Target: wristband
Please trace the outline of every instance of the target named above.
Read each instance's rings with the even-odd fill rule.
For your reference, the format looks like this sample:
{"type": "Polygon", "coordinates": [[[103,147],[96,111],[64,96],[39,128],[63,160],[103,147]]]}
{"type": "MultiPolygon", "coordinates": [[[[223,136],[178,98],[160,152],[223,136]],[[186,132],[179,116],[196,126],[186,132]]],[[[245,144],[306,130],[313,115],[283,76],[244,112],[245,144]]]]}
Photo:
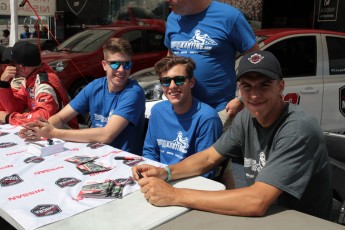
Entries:
{"type": "Polygon", "coordinates": [[[241,96],[237,96],[236,98],[243,104],[243,102],[241,96]]]}
{"type": "Polygon", "coordinates": [[[0,79],[0,88],[10,88],[10,83],[5,81],[1,81],[0,79]]]}
{"type": "Polygon", "coordinates": [[[10,113],[6,115],[5,120],[5,124],[9,124],[9,121],[10,113]]]}
{"type": "Polygon", "coordinates": [[[169,182],[171,179],[171,170],[167,167],[162,168],[167,171],[168,175],[167,179],[164,181],[169,182]]]}

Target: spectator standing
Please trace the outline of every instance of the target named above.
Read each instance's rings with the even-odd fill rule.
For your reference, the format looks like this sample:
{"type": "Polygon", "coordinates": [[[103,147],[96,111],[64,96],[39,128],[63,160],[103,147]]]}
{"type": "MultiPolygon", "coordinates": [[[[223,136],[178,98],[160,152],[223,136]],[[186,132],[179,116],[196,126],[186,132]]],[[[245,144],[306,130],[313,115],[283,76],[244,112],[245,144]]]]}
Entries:
{"type": "Polygon", "coordinates": [[[34,33],[33,31],[30,38],[39,38],[37,37],[41,38],[43,37],[43,33],[40,29],[40,24],[39,26],[38,22],[36,22],[34,27],[35,29],[34,33]]]}
{"type": "Polygon", "coordinates": [[[240,11],[233,7],[227,4],[209,0],[166,0],[172,9],[172,11],[167,20],[167,27],[165,37],[165,44],[169,49],[169,55],[173,55],[186,56],[192,58],[196,63],[197,67],[195,71],[196,84],[193,90],[193,95],[201,101],[208,104],[217,110],[224,124],[230,115],[232,118],[241,107],[242,109],[242,104],[237,98],[227,105],[227,103],[235,97],[236,88],[235,71],[235,58],[238,53],[245,53],[249,51],[258,49],[255,36],[250,26],[240,11]],[[225,107],[227,106],[228,114],[225,107]]]}
{"type": "Polygon", "coordinates": [[[32,34],[29,30],[29,26],[28,25],[24,25],[24,29],[25,31],[20,34],[20,38],[23,39],[30,38],[32,34]]]}
{"type": "MultiPolygon", "coordinates": [[[[195,153],[203,150],[211,146],[220,136],[222,132],[222,124],[216,110],[206,104],[201,102],[193,96],[191,91],[195,84],[195,79],[193,73],[196,64],[189,58],[174,56],[168,56],[156,63],[155,70],[159,77],[164,94],[168,100],[156,104],[152,109],[148,129],[144,143],[143,156],[150,159],[169,165],[176,163],[195,153]]],[[[211,179],[215,178],[216,170],[212,170],[203,175],[211,179]]]]}
{"type": "Polygon", "coordinates": [[[144,131],[145,96],[143,90],[135,80],[129,79],[131,69],[133,64],[131,58],[133,52],[129,42],[120,38],[110,38],[103,47],[104,60],[101,63],[106,74],[105,77],[94,80],[90,83],[62,110],[48,120],[40,119],[35,122],[25,125],[24,129],[20,131],[21,138],[59,138],[67,141],[86,142],[98,142],[111,145],[116,148],[133,153],[138,155],[142,155],[142,150],[144,131]],[[80,114],[84,114],[89,112],[92,125],[91,128],[76,130],[71,130],[61,129],[61,125],[80,114]]]}
{"type": "Polygon", "coordinates": [[[9,45],[9,41],[10,31],[8,29],[4,29],[6,30],[3,30],[3,38],[0,40],[1,46],[6,47],[10,46],[9,45]]]}
{"type": "MultiPolygon", "coordinates": [[[[22,125],[35,120],[39,117],[48,119],[68,104],[69,98],[60,81],[56,74],[50,66],[41,62],[40,52],[37,46],[28,42],[18,42],[11,48],[6,48],[11,52],[4,52],[9,56],[5,58],[14,64],[7,66],[1,76],[0,85],[0,103],[3,111],[0,111],[0,124],[22,125]]],[[[74,119],[69,122],[70,127],[78,128],[77,120],[74,119]]]]}
{"type": "Polygon", "coordinates": [[[276,204],[322,218],[326,219],[330,217],[332,206],[332,195],[330,163],[323,133],[316,119],[295,105],[284,102],[281,98],[281,94],[284,89],[285,83],[283,79],[280,64],[273,54],[267,51],[257,51],[244,55],[239,64],[237,79],[245,107],[235,118],[230,129],[226,130],[218,141],[211,147],[201,152],[197,153],[174,165],[169,166],[165,169],[148,165],[140,165],[132,168],[133,175],[138,182],[145,197],[148,201],[156,206],[174,205],[223,214],[243,216],[263,216],[271,205],[276,204]],[[173,187],[163,180],[176,180],[181,178],[195,176],[205,172],[229,157],[244,157],[246,176],[248,187],[223,191],[200,191],[188,189],[181,189],[173,187]],[[144,179],[139,179],[136,170],[144,175],[144,179]]]}

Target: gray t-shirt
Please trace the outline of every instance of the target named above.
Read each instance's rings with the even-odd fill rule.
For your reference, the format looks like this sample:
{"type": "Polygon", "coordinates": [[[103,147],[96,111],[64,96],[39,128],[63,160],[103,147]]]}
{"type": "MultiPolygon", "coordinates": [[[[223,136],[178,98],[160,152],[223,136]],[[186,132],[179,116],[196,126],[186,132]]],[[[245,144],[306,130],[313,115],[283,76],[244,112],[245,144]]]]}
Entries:
{"type": "Polygon", "coordinates": [[[325,144],[324,136],[315,118],[306,113],[297,106],[287,103],[280,118],[270,128],[263,128],[251,115],[246,108],[236,116],[230,129],[229,128],[213,146],[223,157],[240,157],[244,158],[244,165],[247,182],[250,185],[257,181],[269,184],[282,190],[283,192],[277,200],[278,204],[288,208],[295,209],[316,216],[327,219],[331,211],[332,203],[332,193],[331,186],[330,165],[327,150],[325,144]]]}

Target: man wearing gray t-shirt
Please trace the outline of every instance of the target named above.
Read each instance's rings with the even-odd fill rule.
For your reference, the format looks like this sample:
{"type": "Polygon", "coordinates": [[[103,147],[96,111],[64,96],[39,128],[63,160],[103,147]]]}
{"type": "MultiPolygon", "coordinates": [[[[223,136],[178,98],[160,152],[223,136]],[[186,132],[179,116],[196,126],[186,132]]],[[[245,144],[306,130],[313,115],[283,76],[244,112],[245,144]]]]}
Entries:
{"type": "Polygon", "coordinates": [[[227,130],[213,146],[186,159],[177,164],[163,168],[159,168],[149,165],[142,165],[133,167],[133,173],[148,201],[157,206],[175,205],[224,214],[244,216],[263,216],[273,203],[326,219],[328,219],[332,206],[332,193],[331,186],[330,165],[323,134],[316,120],[297,106],[284,102],[281,97],[285,84],[278,60],[269,51],[255,51],[244,55],[239,64],[237,79],[245,109],[236,115],[231,128],[227,130]],[[244,157],[244,165],[247,181],[249,186],[244,188],[214,192],[175,188],[162,180],[173,180],[202,174],[229,157],[244,157]],[[142,172],[144,178],[139,180],[136,171],[142,172]]]}

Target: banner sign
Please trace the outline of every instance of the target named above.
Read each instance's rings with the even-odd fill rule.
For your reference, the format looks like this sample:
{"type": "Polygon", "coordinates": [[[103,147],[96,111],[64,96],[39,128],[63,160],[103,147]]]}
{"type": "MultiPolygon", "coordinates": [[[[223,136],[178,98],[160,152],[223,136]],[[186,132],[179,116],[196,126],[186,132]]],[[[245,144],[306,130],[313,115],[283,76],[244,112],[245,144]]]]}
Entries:
{"type": "MultiPolygon", "coordinates": [[[[56,10],[56,0],[29,0],[29,1],[31,5],[38,14],[38,15],[43,16],[52,16],[54,17],[56,10]]],[[[36,16],[34,12],[28,3],[27,3],[22,7],[18,7],[18,16],[36,16]]],[[[10,15],[10,0],[0,0],[0,15],[10,15]]],[[[14,0],[17,1],[19,6],[19,4],[23,1],[19,0],[20,1],[14,0]]]]}
{"type": "Polygon", "coordinates": [[[339,0],[320,0],[320,3],[318,15],[318,21],[337,21],[338,4],[339,0]]]}

